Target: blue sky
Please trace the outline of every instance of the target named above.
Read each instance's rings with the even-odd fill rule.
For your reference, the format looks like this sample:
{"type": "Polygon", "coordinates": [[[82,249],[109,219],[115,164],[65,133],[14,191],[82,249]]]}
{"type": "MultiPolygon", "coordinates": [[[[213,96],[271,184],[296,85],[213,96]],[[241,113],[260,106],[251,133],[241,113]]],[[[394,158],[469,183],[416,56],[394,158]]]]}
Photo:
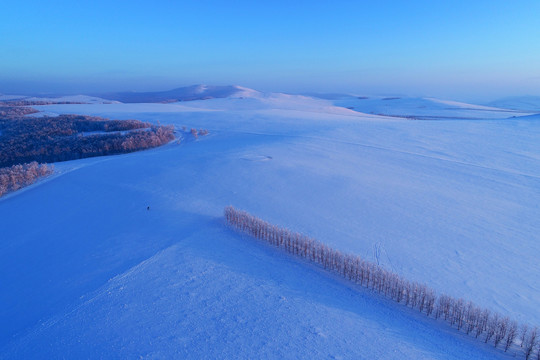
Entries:
{"type": "Polygon", "coordinates": [[[137,0],[85,1],[6,1],[0,7],[0,92],[86,92],[165,89],[199,83],[222,85],[237,84],[268,91],[376,93],[443,96],[457,99],[492,98],[509,95],[540,94],[540,1],[312,1],[207,1],[137,0]]]}

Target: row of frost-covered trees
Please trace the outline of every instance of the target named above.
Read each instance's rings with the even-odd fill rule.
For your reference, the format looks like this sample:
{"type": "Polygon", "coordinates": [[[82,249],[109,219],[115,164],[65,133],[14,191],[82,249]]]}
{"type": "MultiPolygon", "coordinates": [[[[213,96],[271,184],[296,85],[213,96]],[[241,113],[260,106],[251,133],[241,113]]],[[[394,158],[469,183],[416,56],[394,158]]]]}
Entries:
{"type": "Polygon", "coordinates": [[[410,281],[371,262],[364,260],[356,255],[346,254],[331,248],[320,242],[304,235],[287,230],[268,223],[245,212],[229,206],[225,210],[225,218],[228,225],[237,230],[281,248],[290,253],[320,265],[325,269],[337,273],[354,283],[359,284],[397,302],[417,310],[427,316],[445,320],[450,325],[467,334],[507,352],[512,346],[517,347],[523,352],[524,358],[528,360],[533,358],[540,360],[540,345],[537,335],[537,328],[529,328],[525,326],[519,326],[517,322],[499,314],[480,307],[469,301],[454,298],[444,294],[438,294],[432,289],[423,284],[410,281]]]}
{"type": "Polygon", "coordinates": [[[38,178],[49,175],[53,172],[53,165],[39,164],[35,161],[30,163],[15,165],[8,167],[0,168],[0,197],[9,192],[17,190],[25,186],[27,186],[35,182],[38,178]]]}

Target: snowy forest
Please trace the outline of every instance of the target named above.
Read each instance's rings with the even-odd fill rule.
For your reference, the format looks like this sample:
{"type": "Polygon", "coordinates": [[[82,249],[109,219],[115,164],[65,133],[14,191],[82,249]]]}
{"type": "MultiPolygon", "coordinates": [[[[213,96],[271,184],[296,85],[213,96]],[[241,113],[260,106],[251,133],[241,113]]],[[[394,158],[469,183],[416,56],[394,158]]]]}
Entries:
{"type": "Polygon", "coordinates": [[[30,163],[15,165],[8,167],[0,168],[0,197],[9,192],[18,190],[35,182],[38,178],[52,174],[54,168],[52,165],[40,164],[34,161],[30,163]]]}
{"type": "Polygon", "coordinates": [[[2,102],[0,106],[0,196],[35,182],[38,178],[51,174],[53,167],[38,163],[46,163],[78,159],[97,156],[126,153],[160,146],[174,139],[174,128],[170,126],[157,126],[136,120],[111,120],[103,118],[79,115],[61,115],[54,117],[23,117],[38,111],[28,106],[36,103],[18,102],[2,102]]]}
{"type": "Polygon", "coordinates": [[[64,161],[89,157],[125,153],[155,147],[171,141],[174,137],[172,127],[156,126],[136,120],[110,120],[101,118],[78,115],[61,115],[57,117],[25,118],[0,118],[0,167],[8,166],[32,161],[47,162],[64,161]]]}
{"type": "Polygon", "coordinates": [[[34,109],[29,107],[25,107],[6,105],[6,103],[4,102],[0,102],[0,118],[11,117],[18,117],[30,114],[37,113],[38,111],[34,109]]]}
{"type": "Polygon", "coordinates": [[[513,346],[518,347],[526,360],[535,359],[540,360],[540,343],[538,339],[538,328],[519,324],[514,320],[478,306],[470,301],[437,293],[426,285],[410,281],[373,263],[351,254],[345,254],[307,236],[273,225],[229,205],[224,211],[226,223],[233,229],[269,243],[294,255],[320,265],[325,269],[341,276],[354,283],[370,289],[385,297],[414,309],[427,316],[442,320],[470,336],[501,349],[506,352],[513,346]]]}

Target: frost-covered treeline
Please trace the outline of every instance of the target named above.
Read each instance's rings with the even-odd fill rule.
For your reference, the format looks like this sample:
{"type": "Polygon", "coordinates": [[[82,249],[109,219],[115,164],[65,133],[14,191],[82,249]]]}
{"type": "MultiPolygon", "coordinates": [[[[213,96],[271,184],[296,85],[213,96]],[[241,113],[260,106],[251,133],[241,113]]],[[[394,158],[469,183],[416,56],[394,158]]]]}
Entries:
{"type": "Polygon", "coordinates": [[[8,192],[17,190],[25,186],[27,186],[35,182],[38,178],[49,175],[53,172],[53,165],[39,164],[35,161],[30,163],[11,166],[11,167],[0,168],[0,197],[8,192]]]}
{"type": "Polygon", "coordinates": [[[448,324],[467,334],[506,351],[513,346],[519,347],[523,354],[525,359],[540,359],[540,345],[537,335],[537,328],[530,329],[526,326],[519,326],[517,322],[487,309],[482,308],[469,301],[459,299],[443,294],[438,294],[432,289],[423,284],[410,281],[371,262],[365,260],[355,255],[345,254],[307,236],[284,229],[268,223],[245,212],[229,206],[225,208],[225,216],[227,224],[236,230],[265,241],[290,253],[318,264],[330,271],[337,273],[355,284],[359,284],[397,302],[417,310],[427,316],[445,320],[448,324]]]}
{"type": "Polygon", "coordinates": [[[32,106],[42,105],[63,104],[85,104],[84,102],[70,101],[54,101],[32,100],[3,100],[5,101],[0,101],[0,105],[9,106],[23,107],[32,106]]]}
{"type": "Polygon", "coordinates": [[[17,117],[0,117],[0,166],[9,166],[33,161],[44,162],[53,162],[130,152],[159,146],[174,139],[174,130],[172,126],[156,126],[136,120],[112,120],[96,117],[77,115],[61,115],[56,117],[27,118],[17,117]]]}
{"type": "Polygon", "coordinates": [[[136,120],[110,120],[104,118],[80,115],[61,115],[54,117],[47,116],[36,118],[23,116],[37,111],[31,108],[18,106],[27,103],[16,102],[10,103],[0,102],[0,196],[10,191],[14,191],[32,183],[39,177],[47,175],[52,172],[52,166],[40,165],[36,162],[53,162],[71,160],[89,157],[125,153],[160,146],[174,139],[174,126],[157,126],[136,120]]]}
{"type": "Polygon", "coordinates": [[[0,102],[0,117],[12,116],[13,117],[21,117],[29,114],[36,113],[39,111],[29,107],[11,106],[5,105],[6,104],[0,102]]]}

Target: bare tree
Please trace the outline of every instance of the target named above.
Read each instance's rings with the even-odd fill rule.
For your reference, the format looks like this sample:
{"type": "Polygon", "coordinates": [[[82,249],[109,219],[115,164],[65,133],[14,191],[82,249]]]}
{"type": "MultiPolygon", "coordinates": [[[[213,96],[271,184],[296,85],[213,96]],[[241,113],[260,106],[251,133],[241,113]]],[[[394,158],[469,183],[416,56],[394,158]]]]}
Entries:
{"type": "Polygon", "coordinates": [[[506,337],[510,321],[508,317],[503,317],[505,318],[500,318],[497,325],[495,334],[494,339],[494,346],[497,347],[500,342],[506,337]]]}
{"type": "Polygon", "coordinates": [[[537,328],[533,328],[525,338],[525,340],[523,346],[525,355],[525,359],[528,360],[531,356],[533,351],[537,344],[537,328]]]}
{"type": "Polygon", "coordinates": [[[483,309],[485,310],[482,310],[478,318],[477,323],[475,335],[477,339],[487,328],[488,321],[491,315],[489,310],[487,309],[483,309]]]}
{"type": "Polygon", "coordinates": [[[488,319],[486,327],[486,334],[485,343],[486,343],[494,336],[496,332],[499,319],[499,313],[495,313],[488,319]]]}
{"type": "Polygon", "coordinates": [[[523,324],[521,328],[520,337],[520,342],[521,340],[520,346],[523,347],[525,343],[525,339],[527,338],[528,334],[528,326],[527,324],[523,324]]]}
{"type": "Polygon", "coordinates": [[[515,339],[517,334],[517,330],[518,326],[516,321],[511,321],[509,325],[505,342],[505,352],[508,350],[513,343],[515,339]]]}
{"type": "Polygon", "coordinates": [[[465,308],[465,304],[464,300],[460,298],[454,302],[454,310],[453,312],[455,320],[454,321],[456,324],[458,330],[460,330],[463,326],[464,322],[465,308]]]}
{"type": "Polygon", "coordinates": [[[465,314],[464,319],[465,317],[465,331],[468,335],[469,334],[473,331],[477,324],[478,318],[480,314],[479,310],[473,303],[469,301],[466,306],[465,314]]]}

